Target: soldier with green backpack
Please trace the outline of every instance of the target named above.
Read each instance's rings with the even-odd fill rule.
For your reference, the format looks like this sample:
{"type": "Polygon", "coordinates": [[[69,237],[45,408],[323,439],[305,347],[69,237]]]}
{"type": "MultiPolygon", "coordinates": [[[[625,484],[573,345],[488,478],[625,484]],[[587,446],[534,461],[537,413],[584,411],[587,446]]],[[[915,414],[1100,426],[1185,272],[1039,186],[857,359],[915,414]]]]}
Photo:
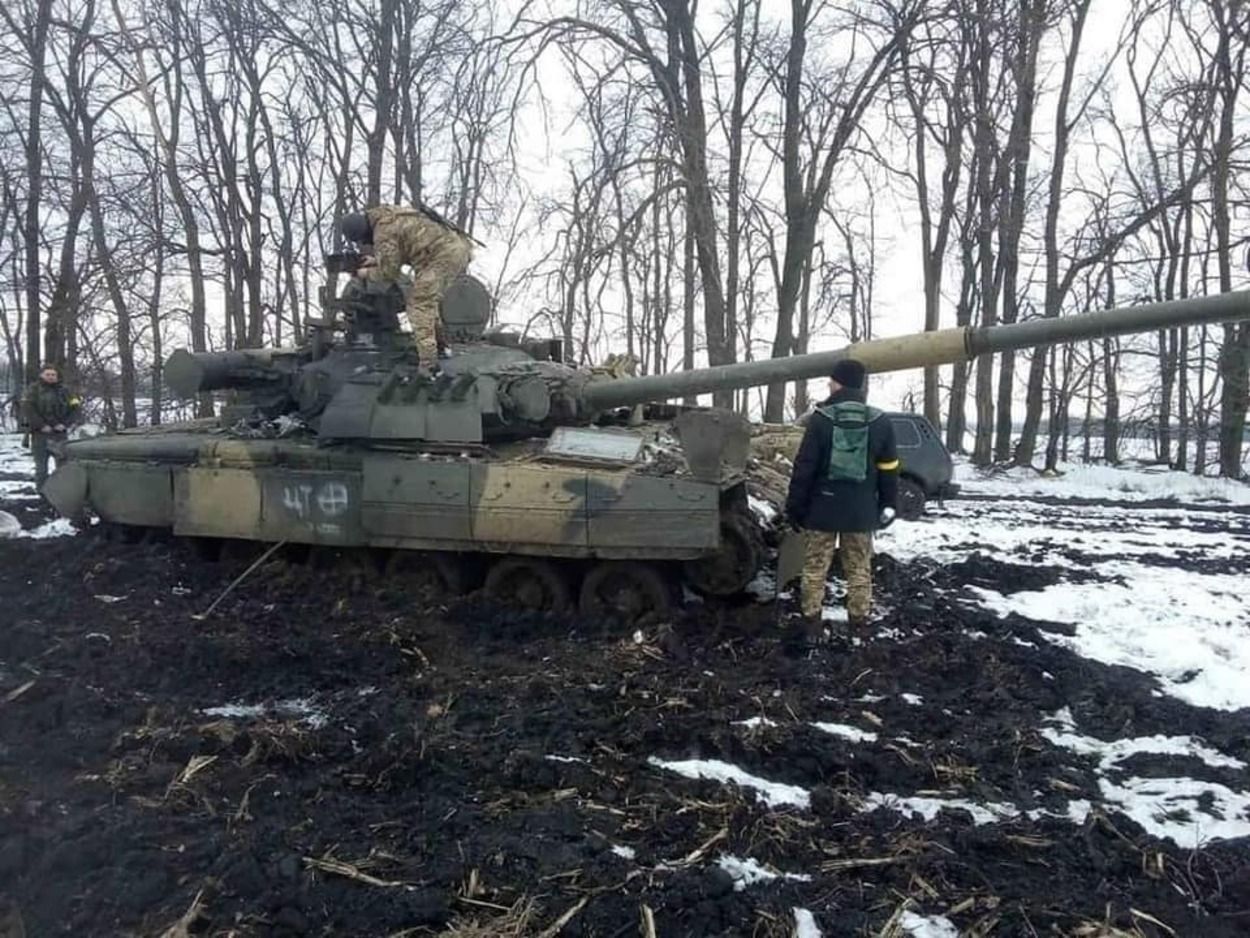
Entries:
{"type": "Polygon", "coordinates": [[[810,625],[818,625],[824,600],[826,578],[835,550],[840,548],[843,569],[847,582],[847,609],[851,627],[864,626],[870,614],[872,595],[872,532],[894,521],[899,461],[891,422],[865,403],[865,368],[861,363],[846,358],[835,365],[830,378],[830,397],[817,406],[809,420],[794,462],[786,508],[787,519],[804,531],[806,553],[801,580],[801,612],[810,625]]]}

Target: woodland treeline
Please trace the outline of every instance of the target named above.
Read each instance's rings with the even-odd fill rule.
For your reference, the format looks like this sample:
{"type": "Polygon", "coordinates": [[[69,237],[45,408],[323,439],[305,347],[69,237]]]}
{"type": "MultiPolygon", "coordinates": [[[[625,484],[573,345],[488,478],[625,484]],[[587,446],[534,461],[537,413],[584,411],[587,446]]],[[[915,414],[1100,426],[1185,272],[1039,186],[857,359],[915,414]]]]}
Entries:
{"type": "MultiPolygon", "coordinates": [[[[320,254],[336,248],[333,218],[364,203],[427,201],[488,245],[484,268],[504,319],[560,336],[574,362],[625,351],[645,373],[789,354],[874,335],[884,250],[905,252],[918,269],[915,302],[890,332],[1013,321],[1246,288],[1250,176],[1247,0],[418,0],[8,0],[0,6],[0,321],[11,392],[46,359],[58,361],[100,400],[106,420],[126,427],[169,415],[160,380],[161,359],[181,343],[198,350],[297,341],[316,308],[320,254]]],[[[1118,460],[1126,422],[1150,425],[1158,460],[1199,472],[1243,475],[1250,327],[1245,323],[990,357],[926,371],[914,403],[976,462],[1054,463],[1084,426],[1083,452],[1118,460]]],[[[779,422],[806,408],[806,387],[781,385],[715,400],[779,422]]]]}

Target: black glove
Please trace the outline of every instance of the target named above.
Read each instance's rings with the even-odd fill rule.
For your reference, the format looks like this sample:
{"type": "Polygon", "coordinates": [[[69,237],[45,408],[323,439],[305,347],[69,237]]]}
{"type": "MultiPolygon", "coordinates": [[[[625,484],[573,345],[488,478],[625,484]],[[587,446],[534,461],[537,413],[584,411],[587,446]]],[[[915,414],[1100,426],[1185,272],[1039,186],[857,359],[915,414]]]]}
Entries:
{"type": "Polygon", "coordinates": [[[897,514],[895,509],[891,507],[882,508],[879,515],[879,528],[883,530],[887,528],[893,523],[896,518],[897,514]]]}

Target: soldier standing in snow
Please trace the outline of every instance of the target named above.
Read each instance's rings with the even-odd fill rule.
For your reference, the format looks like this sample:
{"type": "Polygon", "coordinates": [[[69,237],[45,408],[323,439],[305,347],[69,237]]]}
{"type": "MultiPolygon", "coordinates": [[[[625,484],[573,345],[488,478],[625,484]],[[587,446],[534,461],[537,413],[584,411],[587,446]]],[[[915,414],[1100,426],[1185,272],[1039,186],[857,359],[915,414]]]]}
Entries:
{"type": "Polygon", "coordinates": [[[67,438],[68,429],[77,421],[81,404],[80,398],[68,390],[61,381],[58,367],[50,362],[41,366],[39,378],[27,387],[22,400],[22,422],[29,435],[32,454],[35,464],[35,481],[37,490],[41,490],[47,478],[49,457],[55,457],[59,461],[60,446],[67,438]]]}
{"type": "Polygon", "coordinates": [[[372,257],[367,259],[362,271],[369,279],[396,281],[404,264],[413,268],[412,284],[407,293],[406,314],[413,332],[421,365],[433,373],[438,371],[438,306],[443,295],[455,278],[464,272],[472,256],[472,239],[429,208],[378,205],[360,213],[347,214],[340,222],[342,233],[349,241],[372,246],[372,257]]]}
{"type": "Polygon", "coordinates": [[[787,520],[804,531],[805,557],[801,580],[801,611],[810,633],[819,625],[827,575],[835,549],[839,548],[848,589],[847,606],[851,627],[862,627],[870,616],[872,595],[872,532],[894,521],[899,463],[892,425],[880,412],[865,405],[865,367],[859,362],[845,358],[834,366],[830,379],[830,395],[811,415],[794,462],[786,508],[787,520]]]}

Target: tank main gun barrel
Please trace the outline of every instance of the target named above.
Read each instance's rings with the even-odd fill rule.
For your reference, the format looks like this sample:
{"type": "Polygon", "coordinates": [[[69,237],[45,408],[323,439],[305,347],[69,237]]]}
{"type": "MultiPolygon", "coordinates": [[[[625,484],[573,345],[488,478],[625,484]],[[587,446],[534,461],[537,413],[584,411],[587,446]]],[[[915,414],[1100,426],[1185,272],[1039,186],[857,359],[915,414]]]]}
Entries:
{"type": "Polygon", "coordinates": [[[1065,317],[1038,319],[1018,323],[984,327],[961,327],[856,343],[840,349],[788,357],[724,365],[667,374],[589,382],[582,391],[583,405],[590,410],[604,410],[685,396],[828,376],[835,362],[850,357],[862,362],[871,374],[966,361],[987,354],[1044,345],[1098,339],[1171,328],[1192,327],[1250,318],[1250,290],[1127,307],[1065,317]]]}
{"type": "Polygon", "coordinates": [[[298,349],[242,349],[229,351],[193,353],[180,348],[168,358],[164,367],[164,379],[167,386],[179,397],[187,399],[200,393],[216,390],[266,387],[288,377],[286,371],[274,368],[275,361],[281,357],[299,355],[298,349]]]}

